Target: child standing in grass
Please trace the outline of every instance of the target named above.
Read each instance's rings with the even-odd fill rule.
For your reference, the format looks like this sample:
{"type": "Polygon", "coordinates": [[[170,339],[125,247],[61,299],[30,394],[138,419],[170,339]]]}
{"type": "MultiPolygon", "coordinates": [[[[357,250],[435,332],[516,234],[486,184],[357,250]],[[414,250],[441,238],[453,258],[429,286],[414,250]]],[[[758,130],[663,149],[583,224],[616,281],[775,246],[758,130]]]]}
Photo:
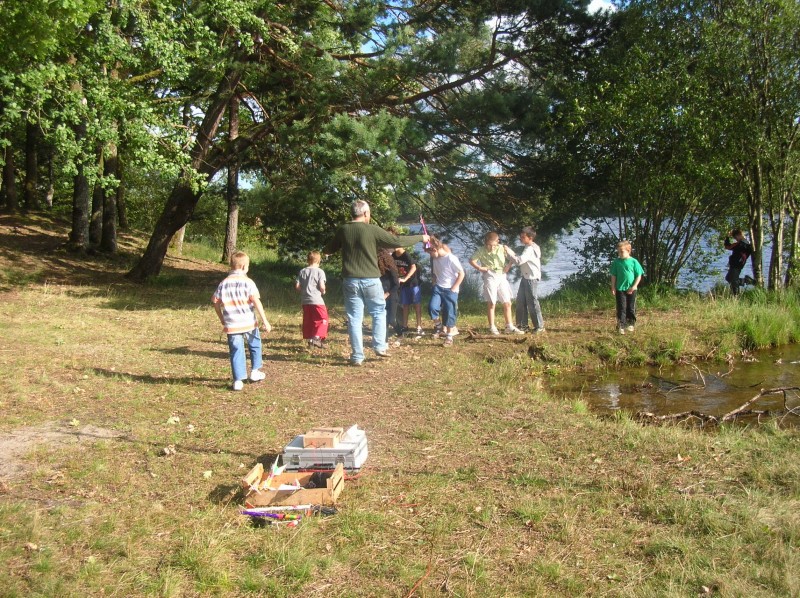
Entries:
{"type": "Polygon", "coordinates": [[[499,244],[499,235],[495,232],[490,232],[485,235],[484,246],[479,248],[474,252],[469,261],[470,265],[482,274],[484,298],[487,302],[487,315],[490,334],[499,335],[500,333],[495,324],[495,309],[498,301],[502,304],[505,323],[505,333],[510,334],[523,334],[512,322],[511,309],[511,289],[507,279],[506,256],[506,249],[499,244]]]}
{"type": "Polygon", "coordinates": [[[295,282],[295,289],[301,293],[301,302],[303,313],[303,320],[302,327],[303,337],[310,347],[324,348],[324,341],[327,337],[329,321],[327,309],[323,297],[326,292],[326,274],[320,267],[321,255],[319,251],[310,251],[307,256],[307,267],[300,271],[295,282]]]}
{"type": "Polygon", "coordinates": [[[405,248],[399,247],[392,253],[400,278],[400,286],[399,295],[402,313],[401,331],[407,333],[411,306],[415,309],[416,325],[416,335],[423,335],[422,322],[421,293],[417,263],[405,248]]]}
{"type": "Polygon", "coordinates": [[[631,242],[624,240],[617,244],[618,257],[613,260],[610,270],[611,276],[611,291],[616,299],[616,312],[618,331],[621,334],[634,331],[636,322],[636,299],[638,286],[644,273],[643,269],[636,258],[631,257],[631,242]]]}
{"type": "Polygon", "coordinates": [[[247,275],[249,268],[249,256],[240,250],[231,255],[230,263],[231,269],[228,275],[219,285],[212,298],[215,310],[227,336],[233,380],[232,387],[234,391],[242,390],[247,377],[245,343],[249,349],[251,362],[251,372],[249,378],[253,383],[265,379],[265,373],[261,371],[262,361],[262,347],[256,315],[260,318],[262,327],[265,333],[271,332],[271,326],[266,317],[260,299],[260,294],[254,282],[247,275]]]}
{"type": "Polygon", "coordinates": [[[503,246],[508,256],[515,264],[519,265],[522,277],[517,297],[516,314],[516,326],[527,332],[529,315],[533,321],[533,333],[541,333],[545,331],[542,313],[538,297],[538,285],[541,279],[541,248],[535,243],[536,232],[532,227],[528,226],[523,228],[519,234],[519,238],[524,247],[523,251],[518,255],[507,246],[503,246]]]}
{"type": "Polygon", "coordinates": [[[453,337],[458,334],[456,324],[458,312],[458,292],[466,274],[459,260],[451,251],[448,246],[435,237],[431,237],[429,252],[431,256],[434,286],[429,306],[429,312],[434,324],[435,329],[440,328],[441,332],[445,337],[444,346],[451,346],[453,342],[453,337]]]}
{"type": "Polygon", "coordinates": [[[378,256],[378,265],[380,273],[380,279],[383,291],[386,308],[386,335],[388,339],[389,329],[393,329],[399,335],[402,327],[397,324],[397,308],[399,300],[399,294],[400,284],[399,273],[396,267],[394,258],[392,256],[392,249],[380,249],[378,256]]]}

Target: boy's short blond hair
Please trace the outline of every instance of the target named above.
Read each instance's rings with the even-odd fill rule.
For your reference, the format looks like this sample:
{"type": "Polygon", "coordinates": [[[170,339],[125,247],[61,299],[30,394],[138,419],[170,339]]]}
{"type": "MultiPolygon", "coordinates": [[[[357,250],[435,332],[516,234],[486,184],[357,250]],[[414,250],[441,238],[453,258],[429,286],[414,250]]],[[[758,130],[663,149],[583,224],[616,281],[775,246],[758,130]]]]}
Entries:
{"type": "Polygon", "coordinates": [[[307,255],[307,264],[311,265],[312,264],[319,264],[321,261],[321,256],[320,252],[316,251],[310,251],[307,255]]]}
{"type": "Polygon", "coordinates": [[[230,266],[232,270],[242,270],[246,269],[249,265],[250,259],[246,253],[242,251],[237,251],[232,254],[230,261],[230,266]]]}
{"type": "Polygon", "coordinates": [[[484,237],[484,242],[487,244],[493,241],[499,241],[499,236],[496,232],[492,231],[487,233],[484,237]]]}
{"type": "Polygon", "coordinates": [[[631,242],[627,240],[621,240],[617,245],[617,249],[621,249],[625,248],[626,249],[630,252],[632,248],[631,242]]]}

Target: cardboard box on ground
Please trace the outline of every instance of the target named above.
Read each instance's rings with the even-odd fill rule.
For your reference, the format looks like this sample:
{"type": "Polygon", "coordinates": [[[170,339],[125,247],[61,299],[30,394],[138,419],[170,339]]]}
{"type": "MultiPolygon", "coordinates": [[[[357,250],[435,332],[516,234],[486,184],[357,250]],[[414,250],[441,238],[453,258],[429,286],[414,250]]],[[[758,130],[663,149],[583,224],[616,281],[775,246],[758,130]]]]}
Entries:
{"type": "Polygon", "coordinates": [[[283,507],[297,505],[335,505],[344,485],[344,471],[357,472],[364,464],[368,454],[366,434],[354,424],[346,431],[342,428],[314,428],[304,435],[297,436],[283,449],[283,467],[277,467],[277,461],[268,472],[261,463],[257,463],[240,482],[246,490],[245,507],[283,507]]]}
{"type": "Polygon", "coordinates": [[[313,505],[335,505],[344,485],[344,467],[340,464],[331,472],[286,472],[273,476],[269,485],[273,487],[300,485],[296,488],[271,490],[262,487],[270,476],[270,472],[265,471],[263,465],[259,463],[243,478],[242,483],[248,490],[244,501],[246,507],[313,505]]]}
{"type": "Polygon", "coordinates": [[[313,428],[307,432],[303,436],[303,448],[336,448],[344,434],[344,428],[339,427],[337,428],[313,428]]]}

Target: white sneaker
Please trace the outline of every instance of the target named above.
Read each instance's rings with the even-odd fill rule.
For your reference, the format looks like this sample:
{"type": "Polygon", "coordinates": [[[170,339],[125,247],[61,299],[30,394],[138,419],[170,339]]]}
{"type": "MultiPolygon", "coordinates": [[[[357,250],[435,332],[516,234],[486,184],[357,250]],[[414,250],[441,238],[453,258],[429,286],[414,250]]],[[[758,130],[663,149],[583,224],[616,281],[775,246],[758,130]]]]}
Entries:
{"type": "Polygon", "coordinates": [[[453,326],[453,327],[449,329],[449,331],[448,335],[451,336],[455,336],[459,334],[457,327],[453,326]]]}
{"type": "Polygon", "coordinates": [[[256,369],[256,370],[251,371],[250,375],[249,379],[253,382],[257,382],[265,379],[266,375],[265,373],[260,370],[256,369]]]}
{"type": "Polygon", "coordinates": [[[625,333],[625,328],[621,327],[619,327],[618,330],[619,334],[624,335],[625,333]]]}
{"type": "Polygon", "coordinates": [[[242,380],[237,380],[235,381],[234,381],[232,386],[232,390],[236,391],[240,391],[244,389],[244,384],[242,380]]]}
{"type": "Polygon", "coordinates": [[[507,334],[518,334],[520,335],[525,333],[513,325],[510,326],[506,327],[505,332],[507,334]]]}
{"type": "Polygon", "coordinates": [[[627,327],[627,331],[630,332],[634,332],[635,328],[634,329],[634,325],[628,325],[627,327]]]}
{"type": "Polygon", "coordinates": [[[417,334],[417,335],[422,336],[424,335],[424,331],[422,327],[420,326],[418,326],[416,330],[417,334]]]}
{"type": "Polygon", "coordinates": [[[493,335],[498,335],[500,334],[499,330],[495,327],[491,327],[489,330],[490,334],[493,335]]]}

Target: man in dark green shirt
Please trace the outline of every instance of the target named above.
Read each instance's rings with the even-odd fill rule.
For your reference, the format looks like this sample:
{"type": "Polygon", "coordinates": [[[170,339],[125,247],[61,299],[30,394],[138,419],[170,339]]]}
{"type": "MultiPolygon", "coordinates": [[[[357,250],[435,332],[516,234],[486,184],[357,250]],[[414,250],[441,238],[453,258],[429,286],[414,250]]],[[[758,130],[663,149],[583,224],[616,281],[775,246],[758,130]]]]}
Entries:
{"type": "Polygon", "coordinates": [[[380,248],[393,248],[411,245],[418,242],[428,242],[428,235],[403,236],[399,237],[391,234],[370,222],[370,209],[368,203],[362,200],[356,200],[351,207],[352,221],[344,224],[337,230],[333,238],[324,249],[326,256],[341,250],[342,262],[344,307],[347,315],[348,332],[351,346],[351,365],[361,365],[364,359],[362,328],[365,306],[372,318],[372,346],[377,356],[387,357],[385,302],[378,264],[378,252],[380,248]]]}

